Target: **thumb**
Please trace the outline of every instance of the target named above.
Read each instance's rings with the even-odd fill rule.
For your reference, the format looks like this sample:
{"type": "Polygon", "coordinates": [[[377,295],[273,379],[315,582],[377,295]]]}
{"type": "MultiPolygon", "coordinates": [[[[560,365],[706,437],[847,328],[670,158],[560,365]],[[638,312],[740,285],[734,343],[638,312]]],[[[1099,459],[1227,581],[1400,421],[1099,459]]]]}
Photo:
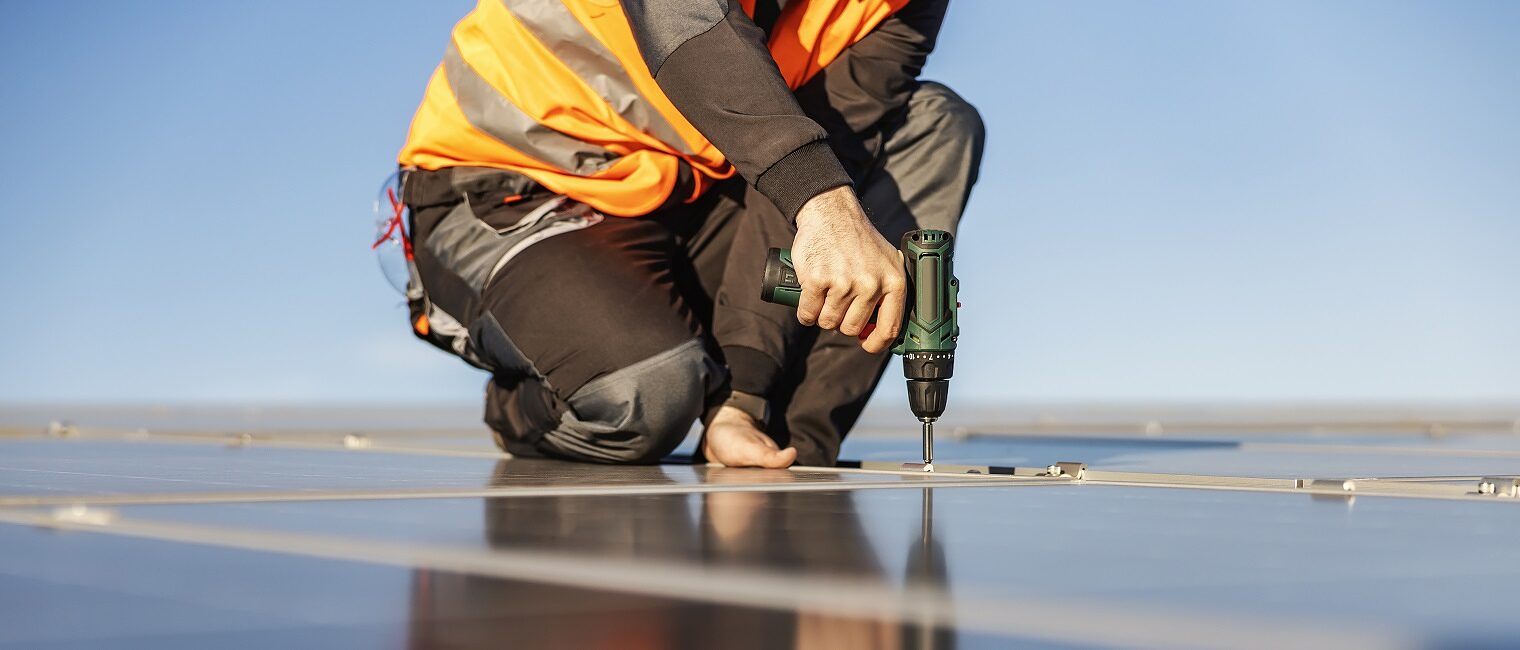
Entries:
{"type": "Polygon", "coordinates": [[[769,450],[761,465],[762,467],[776,469],[782,469],[790,466],[796,461],[797,451],[795,447],[789,447],[785,449],[777,451],[773,450],[769,450]]]}

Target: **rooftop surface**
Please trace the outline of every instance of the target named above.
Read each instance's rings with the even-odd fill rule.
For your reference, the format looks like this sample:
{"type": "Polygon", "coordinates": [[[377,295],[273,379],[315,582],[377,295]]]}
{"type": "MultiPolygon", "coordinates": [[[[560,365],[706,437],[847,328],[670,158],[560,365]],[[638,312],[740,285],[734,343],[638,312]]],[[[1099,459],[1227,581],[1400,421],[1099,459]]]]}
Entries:
{"type": "Polygon", "coordinates": [[[1510,647],[1520,643],[1513,593],[1520,576],[1520,436],[1498,416],[1483,425],[1399,419],[1271,426],[1209,415],[1125,427],[1116,415],[1088,434],[1068,420],[1043,433],[1025,425],[969,427],[939,445],[936,474],[895,470],[919,452],[916,438],[883,430],[847,440],[843,454],[861,468],[736,469],[677,463],[647,467],[607,467],[505,457],[479,431],[389,426],[191,426],[136,429],[96,413],[94,422],[0,428],[0,647],[471,647],[793,647],[797,648],[1154,647],[1510,647]]]}

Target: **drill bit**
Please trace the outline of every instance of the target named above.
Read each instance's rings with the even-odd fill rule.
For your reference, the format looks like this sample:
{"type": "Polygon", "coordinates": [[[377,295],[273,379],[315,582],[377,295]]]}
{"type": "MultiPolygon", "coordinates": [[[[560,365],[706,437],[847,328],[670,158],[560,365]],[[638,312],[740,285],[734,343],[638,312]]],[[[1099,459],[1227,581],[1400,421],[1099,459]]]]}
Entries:
{"type": "Polygon", "coordinates": [[[923,471],[928,472],[933,472],[933,427],[935,418],[921,418],[922,425],[923,447],[923,471]]]}

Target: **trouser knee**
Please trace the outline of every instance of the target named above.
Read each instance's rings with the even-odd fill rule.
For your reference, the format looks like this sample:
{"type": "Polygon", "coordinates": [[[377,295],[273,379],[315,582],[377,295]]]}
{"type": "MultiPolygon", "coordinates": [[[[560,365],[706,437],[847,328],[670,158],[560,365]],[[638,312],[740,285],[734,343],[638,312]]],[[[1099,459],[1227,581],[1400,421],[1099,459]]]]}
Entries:
{"type": "Polygon", "coordinates": [[[594,462],[643,464],[656,462],[676,448],[726,381],[726,372],[706,350],[701,340],[693,340],[629,366],[613,371],[586,384],[565,399],[556,419],[541,424],[541,434],[530,444],[538,455],[594,462]]]}
{"type": "Polygon", "coordinates": [[[956,231],[979,172],[986,130],[977,110],[947,86],[926,80],[910,96],[902,119],[887,132],[878,166],[857,191],[873,220],[887,238],[894,241],[907,231],[918,228],[929,228],[956,231]]]}
{"type": "Polygon", "coordinates": [[[976,108],[948,87],[938,82],[923,81],[912,97],[909,105],[910,119],[928,119],[933,122],[935,138],[942,143],[968,147],[974,151],[978,166],[986,135],[985,125],[979,112],[976,108]],[[912,116],[918,114],[924,117],[912,116]]]}

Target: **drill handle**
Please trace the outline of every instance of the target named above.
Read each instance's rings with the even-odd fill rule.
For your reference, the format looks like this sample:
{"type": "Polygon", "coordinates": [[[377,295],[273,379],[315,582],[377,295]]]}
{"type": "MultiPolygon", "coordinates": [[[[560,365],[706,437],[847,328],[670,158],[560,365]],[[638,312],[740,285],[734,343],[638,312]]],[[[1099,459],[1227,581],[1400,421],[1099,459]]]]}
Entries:
{"type": "MultiPolygon", "coordinates": [[[[762,301],[788,306],[794,309],[800,304],[802,289],[793,265],[789,249],[770,248],[767,256],[761,290],[762,301]]],[[[874,312],[867,323],[874,324],[878,321],[874,312]]]]}
{"type": "Polygon", "coordinates": [[[802,289],[794,268],[789,249],[771,248],[768,253],[765,265],[761,294],[762,300],[795,308],[799,305],[802,289]]]}
{"type": "MultiPolygon", "coordinates": [[[[905,325],[904,334],[911,326],[922,331],[920,347],[930,350],[954,349],[954,336],[958,334],[956,322],[958,283],[951,268],[953,251],[952,238],[949,232],[925,229],[906,232],[899,247],[903,253],[909,293],[903,316],[905,325]]],[[[789,249],[770,248],[764,266],[761,296],[763,301],[796,308],[800,303],[802,290],[789,249]]],[[[877,319],[873,313],[870,322],[875,323],[877,319]]]]}

